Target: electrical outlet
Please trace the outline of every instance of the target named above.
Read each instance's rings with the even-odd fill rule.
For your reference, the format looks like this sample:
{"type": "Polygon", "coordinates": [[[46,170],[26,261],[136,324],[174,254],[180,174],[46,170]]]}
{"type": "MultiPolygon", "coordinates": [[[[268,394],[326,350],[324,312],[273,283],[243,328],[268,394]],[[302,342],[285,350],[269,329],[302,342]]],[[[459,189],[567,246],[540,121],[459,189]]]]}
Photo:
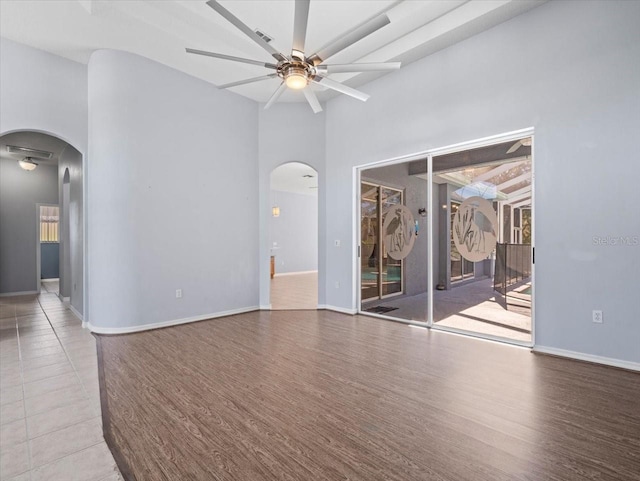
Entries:
{"type": "Polygon", "coordinates": [[[335,287],[336,289],[340,288],[340,283],[339,281],[335,281],[335,287]]]}
{"type": "Polygon", "coordinates": [[[334,240],[334,246],[336,247],[340,247],[341,245],[341,241],[339,240],[334,240]]]}
{"type": "Polygon", "coordinates": [[[176,298],[182,298],[183,294],[182,289],[176,289],[176,298]]]}
{"type": "Polygon", "coordinates": [[[603,323],[603,312],[600,310],[593,310],[592,313],[592,321],[595,323],[603,323]]]}

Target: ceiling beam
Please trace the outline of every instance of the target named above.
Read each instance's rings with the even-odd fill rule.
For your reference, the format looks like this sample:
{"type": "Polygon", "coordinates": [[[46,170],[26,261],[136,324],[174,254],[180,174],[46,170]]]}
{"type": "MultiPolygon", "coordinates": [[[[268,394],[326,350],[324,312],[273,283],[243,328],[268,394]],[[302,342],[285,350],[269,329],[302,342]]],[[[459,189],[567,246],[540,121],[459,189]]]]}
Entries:
{"type": "Polygon", "coordinates": [[[532,189],[530,185],[529,185],[517,190],[510,193],[505,193],[506,198],[509,199],[514,198],[522,194],[526,193],[530,193],[532,189]]]}
{"type": "Polygon", "coordinates": [[[531,204],[531,198],[529,198],[511,206],[513,209],[525,207],[523,206],[530,206],[531,204]]]}
{"type": "Polygon", "coordinates": [[[524,199],[532,197],[531,196],[531,191],[529,191],[513,197],[508,198],[503,202],[506,204],[510,204],[512,205],[517,202],[524,199]]]}
{"type": "MultiPolygon", "coordinates": [[[[518,162],[512,162],[510,158],[506,163],[500,165],[495,168],[477,176],[473,180],[474,182],[481,181],[485,181],[509,170],[524,163],[526,160],[522,160],[518,162]]],[[[529,158],[525,156],[525,159],[529,158]]]]}
{"type": "Polygon", "coordinates": [[[508,180],[502,183],[497,186],[498,190],[504,190],[504,189],[517,184],[525,180],[531,176],[531,172],[526,172],[514,178],[508,180]]]}

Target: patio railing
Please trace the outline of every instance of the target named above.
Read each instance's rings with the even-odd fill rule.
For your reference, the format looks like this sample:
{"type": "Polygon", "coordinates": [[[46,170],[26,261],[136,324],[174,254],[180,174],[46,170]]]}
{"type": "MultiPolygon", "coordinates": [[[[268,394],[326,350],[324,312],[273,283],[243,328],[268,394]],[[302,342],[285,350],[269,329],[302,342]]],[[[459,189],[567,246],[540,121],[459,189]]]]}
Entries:
{"type": "Polygon", "coordinates": [[[504,244],[498,243],[496,246],[496,256],[494,282],[494,290],[506,296],[509,287],[519,283],[531,277],[532,251],[530,244],[504,244]]]}

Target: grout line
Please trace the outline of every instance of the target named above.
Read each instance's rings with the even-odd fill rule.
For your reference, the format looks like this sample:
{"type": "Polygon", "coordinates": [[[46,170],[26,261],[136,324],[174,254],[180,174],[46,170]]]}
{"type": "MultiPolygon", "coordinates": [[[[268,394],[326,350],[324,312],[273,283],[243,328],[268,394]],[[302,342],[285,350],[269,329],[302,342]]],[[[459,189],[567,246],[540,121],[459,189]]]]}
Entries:
{"type": "MultiPolygon", "coordinates": [[[[39,469],[46,466],[53,464],[71,456],[80,453],[96,446],[105,442],[102,440],[98,442],[89,446],[87,446],[77,451],[65,455],[57,458],[56,459],[39,466],[34,469],[39,469]]],[[[106,477],[102,478],[99,479],[105,479],[106,477]]]]}
{"type": "Polygon", "coordinates": [[[27,421],[25,388],[24,373],[22,353],[20,339],[20,332],[18,324],[17,306],[14,302],[14,314],[16,334],[16,338],[18,346],[18,357],[19,361],[22,392],[22,401],[23,405],[26,440],[28,463],[29,479],[32,479],[31,471],[32,467],[32,459],[29,429],[29,425],[27,421]]]}
{"type": "MultiPolygon", "coordinates": [[[[53,431],[46,432],[42,434],[30,439],[36,439],[56,433],[62,430],[70,428],[86,422],[92,421],[102,417],[99,415],[93,417],[79,421],[73,423],[60,428],[53,431]]],[[[38,413],[41,414],[43,413],[38,413]]]]}
{"type": "Polygon", "coordinates": [[[81,387],[87,398],[89,398],[89,395],[86,389],[83,381],[80,377],[77,370],[70,357],[56,330],[47,313],[40,302],[40,298],[37,298],[38,303],[49,323],[59,343],[62,348],[64,353],[72,367],[74,373],[75,373],[76,377],[80,383],[81,387]]]}

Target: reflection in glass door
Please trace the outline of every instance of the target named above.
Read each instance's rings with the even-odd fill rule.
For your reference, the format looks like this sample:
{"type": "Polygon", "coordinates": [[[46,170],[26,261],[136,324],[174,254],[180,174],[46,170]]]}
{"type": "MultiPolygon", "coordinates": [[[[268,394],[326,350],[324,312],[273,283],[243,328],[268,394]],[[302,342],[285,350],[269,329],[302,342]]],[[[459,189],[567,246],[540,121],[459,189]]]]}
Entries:
{"type": "Polygon", "coordinates": [[[403,290],[403,261],[394,259],[388,255],[386,247],[385,236],[382,228],[387,215],[394,205],[402,205],[403,199],[401,190],[391,188],[366,182],[361,182],[361,282],[362,300],[379,299],[392,295],[401,294],[403,290]]]}

